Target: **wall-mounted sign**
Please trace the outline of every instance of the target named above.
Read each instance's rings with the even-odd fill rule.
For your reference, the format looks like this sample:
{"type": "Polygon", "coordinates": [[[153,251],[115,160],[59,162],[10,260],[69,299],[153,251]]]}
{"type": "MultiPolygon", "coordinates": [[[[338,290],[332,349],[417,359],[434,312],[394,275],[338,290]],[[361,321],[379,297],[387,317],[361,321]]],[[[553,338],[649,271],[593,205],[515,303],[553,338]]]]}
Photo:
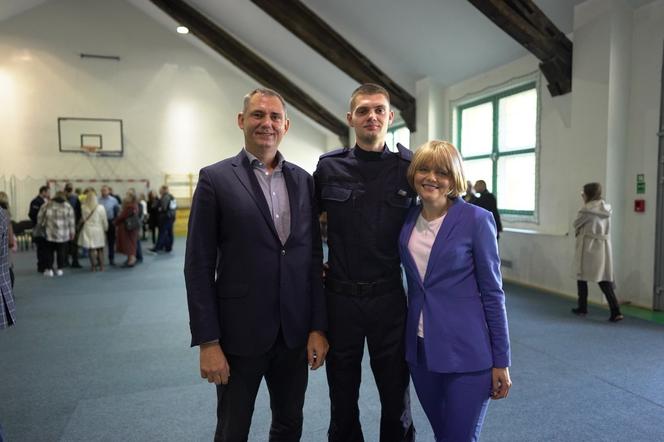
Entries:
{"type": "Polygon", "coordinates": [[[636,185],[636,193],[639,194],[645,194],[645,179],[644,174],[637,174],[636,185]]]}

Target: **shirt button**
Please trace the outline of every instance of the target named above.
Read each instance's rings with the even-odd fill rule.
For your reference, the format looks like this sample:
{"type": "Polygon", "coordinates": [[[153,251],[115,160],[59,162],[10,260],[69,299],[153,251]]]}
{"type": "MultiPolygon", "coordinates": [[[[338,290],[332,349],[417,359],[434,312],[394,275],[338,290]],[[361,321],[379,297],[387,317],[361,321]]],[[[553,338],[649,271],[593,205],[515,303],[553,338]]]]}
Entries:
{"type": "Polygon", "coordinates": [[[277,213],[276,218],[279,218],[279,215],[277,213]]]}
{"type": "Polygon", "coordinates": [[[282,256],[285,256],[286,255],[286,251],[284,250],[281,251],[282,256]]]}

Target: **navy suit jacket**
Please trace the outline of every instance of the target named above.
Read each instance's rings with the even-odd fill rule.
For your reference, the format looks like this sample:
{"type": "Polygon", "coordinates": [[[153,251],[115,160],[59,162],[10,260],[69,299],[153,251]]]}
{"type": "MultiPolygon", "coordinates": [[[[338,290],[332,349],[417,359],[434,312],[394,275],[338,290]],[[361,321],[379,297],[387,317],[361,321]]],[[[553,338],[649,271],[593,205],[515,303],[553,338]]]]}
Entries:
{"type": "Polygon", "coordinates": [[[193,346],[218,339],[224,352],[242,356],[263,354],[272,347],[281,328],[287,346],[291,348],[305,344],[311,330],[326,330],[326,312],[322,281],[322,250],[312,177],[304,170],[288,162],[283,162],[283,171],[290,202],[291,220],[291,233],[284,246],[279,239],[267,203],[245,153],[241,151],[238,155],[201,169],[190,212],[184,270],[186,284],[193,346]]]}
{"type": "Polygon", "coordinates": [[[422,280],[407,245],[421,209],[420,205],[410,210],[400,235],[399,247],[408,282],[408,312],[406,328],[406,358],[412,365],[417,365],[417,333],[420,311],[423,311],[424,343],[428,370],[443,373],[478,371],[492,367],[508,367],[510,363],[510,351],[508,330],[494,220],[490,212],[456,198],[451,205],[436,237],[431,251],[425,276],[422,280]]]}

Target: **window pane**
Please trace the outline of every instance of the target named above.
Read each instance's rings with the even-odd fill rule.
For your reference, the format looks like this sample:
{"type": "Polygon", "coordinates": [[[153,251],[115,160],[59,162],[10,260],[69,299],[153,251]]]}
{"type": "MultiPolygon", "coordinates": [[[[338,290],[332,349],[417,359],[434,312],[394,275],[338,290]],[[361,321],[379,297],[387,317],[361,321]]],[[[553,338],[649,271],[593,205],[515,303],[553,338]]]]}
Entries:
{"type": "Polygon", "coordinates": [[[464,160],[463,167],[464,165],[464,173],[466,180],[470,180],[473,184],[478,180],[483,180],[486,182],[488,191],[493,192],[493,183],[492,179],[493,175],[493,168],[492,161],[489,157],[485,159],[473,160],[464,160]]]}
{"type": "Polygon", "coordinates": [[[394,131],[394,143],[395,149],[397,143],[403,144],[402,145],[407,148],[410,148],[410,130],[406,127],[402,127],[394,131]]]}
{"type": "Polygon", "coordinates": [[[497,176],[498,186],[497,203],[499,209],[504,210],[534,211],[535,205],[535,153],[528,153],[525,154],[505,156],[498,158],[497,176]]]}
{"type": "Polygon", "coordinates": [[[461,152],[464,157],[489,154],[492,152],[493,126],[493,109],[491,102],[461,110],[461,152]]]}
{"type": "Polygon", "coordinates": [[[500,99],[499,102],[499,117],[498,146],[499,152],[505,152],[523,149],[534,148],[536,143],[537,94],[535,89],[531,89],[526,91],[500,99]]]}

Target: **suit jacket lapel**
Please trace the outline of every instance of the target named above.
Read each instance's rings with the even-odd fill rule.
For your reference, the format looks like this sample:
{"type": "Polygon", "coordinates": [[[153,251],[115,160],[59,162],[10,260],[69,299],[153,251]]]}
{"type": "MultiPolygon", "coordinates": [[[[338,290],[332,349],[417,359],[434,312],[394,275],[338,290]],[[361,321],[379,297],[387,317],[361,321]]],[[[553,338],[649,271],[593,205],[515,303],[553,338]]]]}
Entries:
{"type": "Polygon", "coordinates": [[[458,223],[462,219],[463,207],[465,203],[462,199],[457,197],[456,199],[452,200],[453,203],[449,209],[436,236],[429,258],[425,275],[425,279],[426,281],[436,265],[440,265],[439,261],[441,252],[444,249],[450,235],[458,223]]]}
{"type": "Polygon", "coordinates": [[[301,196],[301,186],[307,185],[301,182],[299,175],[293,172],[292,166],[288,163],[284,161],[283,166],[283,172],[289,199],[290,217],[290,233],[289,237],[286,241],[287,243],[290,238],[294,229],[298,225],[300,214],[299,207],[299,203],[301,196]]]}
{"type": "Polygon", "coordinates": [[[266,201],[257,179],[246,155],[241,151],[235,158],[232,163],[234,172],[238,179],[256,204],[258,208],[272,232],[278,239],[278,235],[266,201]]]}
{"type": "Polygon", "coordinates": [[[402,246],[404,258],[402,264],[410,271],[409,273],[416,275],[418,281],[421,287],[423,283],[413,257],[408,247],[409,240],[421,210],[412,210],[407,217],[400,234],[400,242],[402,246]]]}

